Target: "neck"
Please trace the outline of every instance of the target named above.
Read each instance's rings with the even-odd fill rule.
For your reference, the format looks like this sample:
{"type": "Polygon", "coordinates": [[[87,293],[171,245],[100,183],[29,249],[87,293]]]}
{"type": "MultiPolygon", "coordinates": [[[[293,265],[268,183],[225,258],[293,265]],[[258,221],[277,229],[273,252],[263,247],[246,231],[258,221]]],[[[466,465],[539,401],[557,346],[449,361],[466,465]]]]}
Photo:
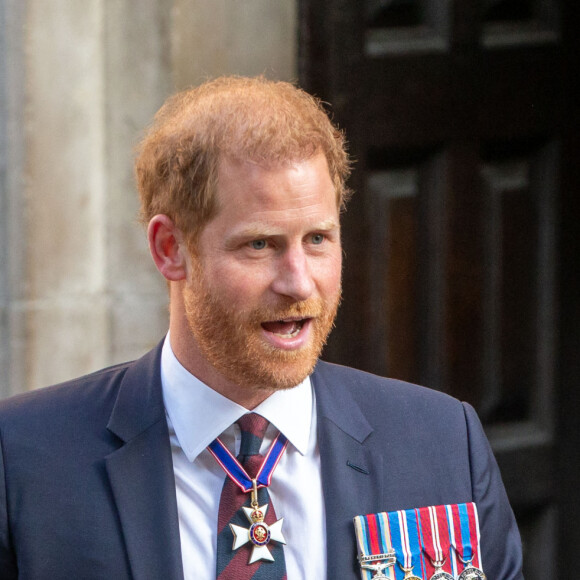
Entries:
{"type": "Polygon", "coordinates": [[[200,351],[198,346],[190,331],[186,320],[182,318],[170,317],[170,341],[172,350],[177,359],[185,369],[205,384],[220,394],[251,411],[276,391],[274,388],[250,388],[246,386],[241,386],[229,380],[215,369],[205,358],[200,351]]]}

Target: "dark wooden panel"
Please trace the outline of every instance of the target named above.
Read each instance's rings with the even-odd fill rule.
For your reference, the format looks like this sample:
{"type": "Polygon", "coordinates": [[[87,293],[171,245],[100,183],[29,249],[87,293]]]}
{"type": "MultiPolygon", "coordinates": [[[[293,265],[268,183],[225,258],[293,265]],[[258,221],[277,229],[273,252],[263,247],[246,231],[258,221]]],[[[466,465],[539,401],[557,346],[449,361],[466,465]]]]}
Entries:
{"type": "Polygon", "coordinates": [[[560,127],[562,110],[561,75],[561,51],[556,46],[490,50],[482,54],[473,64],[479,68],[478,97],[478,112],[477,125],[472,128],[484,139],[514,139],[532,135],[551,134],[560,127]]]}
{"type": "Polygon", "coordinates": [[[485,0],[482,4],[481,18],[483,25],[483,45],[492,47],[543,44],[558,41],[560,36],[559,32],[560,14],[560,3],[555,1],[549,2],[534,0],[485,0]]]}
{"type": "Polygon", "coordinates": [[[562,58],[565,72],[565,115],[566,123],[563,133],[562,164],[558,219],[561,226],[558,242],[559,249],[558,276],[559,304],[558,365],[557,413],[558,453],[558,497],[560,509],[556,534],[560,543],[560,559],[562,572],[572,569],[577,559],[580,542],[580,492],[580,461],[577,453],[580,448],[580,431],[578,418],[580,414],[580,390],[579,386],[580,368],[580,281],[578,274],[580,250],[580,142],[580,42],[578,31],[580,20],[580,6],[579,2],[563,1],[564,11],[562,20],[565,51],[562,58]]]}
{"type": "Polygon", "coordinates": [[[335,106],[336,118],[347,129],[356,163],[352,184],[357,191],[345,221],[345,303],[331,350],[334,360],[434,386],[475,405],[489,431],[525,541],[527,580],[543,577],[545,570],[557,575],[555,560],[564,571],[574,563],[573,547],[579,544],[576,522],[580,516],[577,413],[580,409],[578,382],[579,338],[578,240],[580,173],[578,160],[580,125],[579,94],[570,89],[580,75],[579,16],[571,0],[492,0],[453,2],[431,0],[303,1],[317,16],[316,64],[309,62],[302,79],[335,106]],[[394,196],[396,176],[411,175],[412,196],[394,196]],[[379,196],[372,190],[372,175],[390,174],[379,196]]]}
{"type": "Polygon", "coordinates": [[[365,140],[369,147],[383,148],[407,146],[411,148],[437,144],[447,139],[453,130],[453,76],[445,55],[405,55],[395,59],[372,59],[366,63],[364,74],[376,80],[367,89],[359,121],[367,127],[365,140]]]}
{"type": "Polygon", "coordinates": [[[488,423],[529,419],[532,395],[537,383],[536,353],[537,337],[536,331],[538,251],[538,226],[537,205],[530,189],[529,161],[524,159],[487,165],[483,171],[487,200],[486,219],[487,223],[486,276],[486,354],[487,378],[483,405],[480,409],[483,418],[488,423]]]}
{"type": "MultiPolygon", "coordinates": [[[[516,498],[512,502],[514,508],[522,511],[533,506],[540,506],[555,500],[554,487],[556,477],[554,447],[552,443],[541,435],[527,438],[522,437],[523,441],[516,441],[512,449],[504,449],[505,444],[496,446],[495,455],[502,472],[502,476],[510,497],[516,498]]],[[[534,427],[530,425],[527,429],[534,431],[534,427]]]]}
{"type": "Polygon", "coordinates": [[[369,174],[367,189],[374,215],[369,218],[372,227],[371,242],[372,252],[371,275],[372,309],[375,314],[375,322],[369,330],[368,343],[375,345],[377,350],[371,362],[376,372],[411,381],[418,381],[417,370],[419,366],[418,349],[419,325],[418,304],[419,282],[418,251],[420,228],[419,170],[416,165],[404,168],[385,170],[369,174]]]}
{"type": "Polygon", "coordinates": [[[449,44],[450,22],[450,3],[446,1],[431,2],[424,0],[404,0],[380,1],[367,1],[365,37],[365,52],[370,57],[390,54],[413,53],[424,53],[448,50],[449,44]]]}
{"type": "Polygon", "coordinates": [[[552,426],[552,419],[555,360],[554,340],[556,335],[555,318],[556,289],[555,284],[556,183],[555,178],[559,170],[558,147],[555,143],[545,145],[531,141],[527,143],[503,143],[487,147],[488,160],[482,172],[487,199],[485,219],[487,224],[486,277],[486,339],[487,377],[484,400],[479,412],[488,423],[529,419],[537,421],[543,416],[543,425],[552,426]]]}
{"type": "Polygon", "coordinates": [[[442,385],[442,349],[443,299],[442,274],[444,254],[443,235],[445,220],[442,198],[445,180],[446,158],[441,152],[420,150],[416,151],[375,151],[368,157],[368,165],[377,169],[369,172],[364,191],[370,230],[370,299],[369,322],[364,339],[369,345],[368,368],[377,373],[437,387],[442,385]]]}
{"type": "Polygon", "coordinates": [[[480,408],[484,383],[484,359],[483,355],[485,320],[484,303],[485,257],[484,212],[485,206],[478,174],[480,159],[477,152],[471,145],[458,143],[450,152],[451,164],[451,178],[447,196],[448,228],[446,238],[446,258],[445,335],[448,390],[455,396],[480,408]]]}
{"type": "Polygon", "coordinates": [[[390,260],[385,286],[388,290],[386,309],[387,328],[391,331],[385,344],[387,367],[389,375],[413,382],[419,382],[417,371],[419,367],[418,346],[419,345],[417,279],[418,275],[417,248],[419,228],[417,200],[410,197],[402,197],[391,200],[388,225],[388,253],[390,260]]]}
{"type": "Polygon", "coordinates": [[[489,422],[522,420],[529,416],[532,394],[536,387],[537,375],[536,351],[537,341],[537,299],[536,274],[538,265],[537,252],[538,222],[535,204],[526,191],[519,192],[515,191],[507,194],[501,202],[502,224],[502,278],[500,292],[501,311],[500,316],[500,331],[501,339],[499,350],[501,354],[500,367],[501,371],[500,382],[503,389],[502,404],[495,409],[494,415],[488,418],[489,422]]]}
{"type": "Polygon", "coordinates": [[[507,428],[491,429],[489,434],[520,529],[524,553],[524,576],[528,579],[539,578],[544,575],[539,570],[546,570],[548,577],[557,577],[557,545],[554,540],[558,529],[555,490],[557,485],[555,445],[551,442],[551,435],[532,424],[523,424],[507,428]]]}

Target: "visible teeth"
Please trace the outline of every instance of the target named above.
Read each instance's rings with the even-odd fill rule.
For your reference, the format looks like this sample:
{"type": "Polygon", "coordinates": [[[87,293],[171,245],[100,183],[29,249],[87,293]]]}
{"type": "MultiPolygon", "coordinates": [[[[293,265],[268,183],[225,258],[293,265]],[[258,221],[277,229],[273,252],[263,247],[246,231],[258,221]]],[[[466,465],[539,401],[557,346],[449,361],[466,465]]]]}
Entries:
{"type": "Polygon", "coordinates": [[[284,338],[292,338],[296,336],[300,332],[301,328],[301,326],[298,326],[293,332],[288,334],[274,333],[275,335],[284,338]]]}
{"type": "Polygon", "coordinates": [[[281,338],[287,339],[296,337],[300,332],[306,321],[306,319],[297,320],[287,319],[280,319],[275,321],[262,323],[262,327],[267,331],[281,338]]]}
{"type": "MultiPolygon", "coordinates": [[[[278,336],[284,338],[292,338],[298,335],[303,325],[303,321],[296,321],[293,327],[293,331],[289,333],[272,333],[278,336]]],[[[282,323],[285,321],[278,321],[282,323]]]]}

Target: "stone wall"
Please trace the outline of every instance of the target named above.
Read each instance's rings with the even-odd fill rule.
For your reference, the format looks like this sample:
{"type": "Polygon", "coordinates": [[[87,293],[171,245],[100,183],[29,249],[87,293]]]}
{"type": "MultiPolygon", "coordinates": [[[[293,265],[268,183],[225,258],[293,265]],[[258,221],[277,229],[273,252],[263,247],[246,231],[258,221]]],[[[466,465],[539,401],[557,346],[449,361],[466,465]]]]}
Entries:
{"type": "Polygon", "coordinates": [[[86,0],[77,3],[69,0],[0,0],[0,105],[0,396],[5,396],[70,378],[142,354],[160,339],[167,329],[167,297],[164,283],[149,259],[144,233],[135,221],[138,208],[132,173],[133,148],[157,108],[171,92],[219,74],[266,74],[272,78],[296,79],[296,0],[277,2],[264,0],[86,0]]]}

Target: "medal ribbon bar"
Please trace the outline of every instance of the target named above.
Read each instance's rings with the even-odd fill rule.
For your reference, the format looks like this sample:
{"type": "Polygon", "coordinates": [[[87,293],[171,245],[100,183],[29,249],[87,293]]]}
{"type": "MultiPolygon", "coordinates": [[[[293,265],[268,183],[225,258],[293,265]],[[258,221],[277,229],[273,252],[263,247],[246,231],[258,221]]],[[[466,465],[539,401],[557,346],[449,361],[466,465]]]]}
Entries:
{"type": "Polygon", "coordinates": [[[480,537],[479,524],[476,503],[467,503],[449,506],[448,512],[450,512],[453,520],[454,536],[452,545],[457,555],[458,559],[462,562],[463,570],[458,576],[459,579],[470,578],[485,578],[482,568],[480,544],[480,537]]]}
{"type": "Polygon", "coordinates": [[[447,580],[452,577],[461,580],[486,580],[482,570],[478,514],[475,503],[465,503],[434,506],[357,516],[354,520],[363,580],[387,579],[392,580],[447,580]],[[393,555],[397,563],[392,565],[393,555]]]}
{"type": "Polygon", "coordinates": [[[455,558],[455,553],[451,554],[451,548],[452,520],[448,520],[446,506],[441,505],[439,506],[431,506],[418,509],[423,542],[422,545],[423,550],[427,556],[426,561],[428,577],[437,580],[453,580],[457,570],[454,566],[455,558]]]}
{"type": "Polygon", "coordinates": [[[385,578],[389,580],[396,580],[393,569],[395,562],[395,553],[392,546],[390,528],[388,518],[385,512],[363,516],[356,516],[354,520],[361,570],[362,580],[372,580],[376,578],[385,578]]]}
{"type": "Polygon", "coordinates": [[[400,510],[396,512],[389,512],[388,517],[391,524],[391,533],[393,546],[397,555],[398,564],[396,572],[396,576],[397,580],[421,580],[425,578],[425,564],[421,548],[420,528],[419,530],[416,510],[411,509],[407,510],[400,510]]]}

